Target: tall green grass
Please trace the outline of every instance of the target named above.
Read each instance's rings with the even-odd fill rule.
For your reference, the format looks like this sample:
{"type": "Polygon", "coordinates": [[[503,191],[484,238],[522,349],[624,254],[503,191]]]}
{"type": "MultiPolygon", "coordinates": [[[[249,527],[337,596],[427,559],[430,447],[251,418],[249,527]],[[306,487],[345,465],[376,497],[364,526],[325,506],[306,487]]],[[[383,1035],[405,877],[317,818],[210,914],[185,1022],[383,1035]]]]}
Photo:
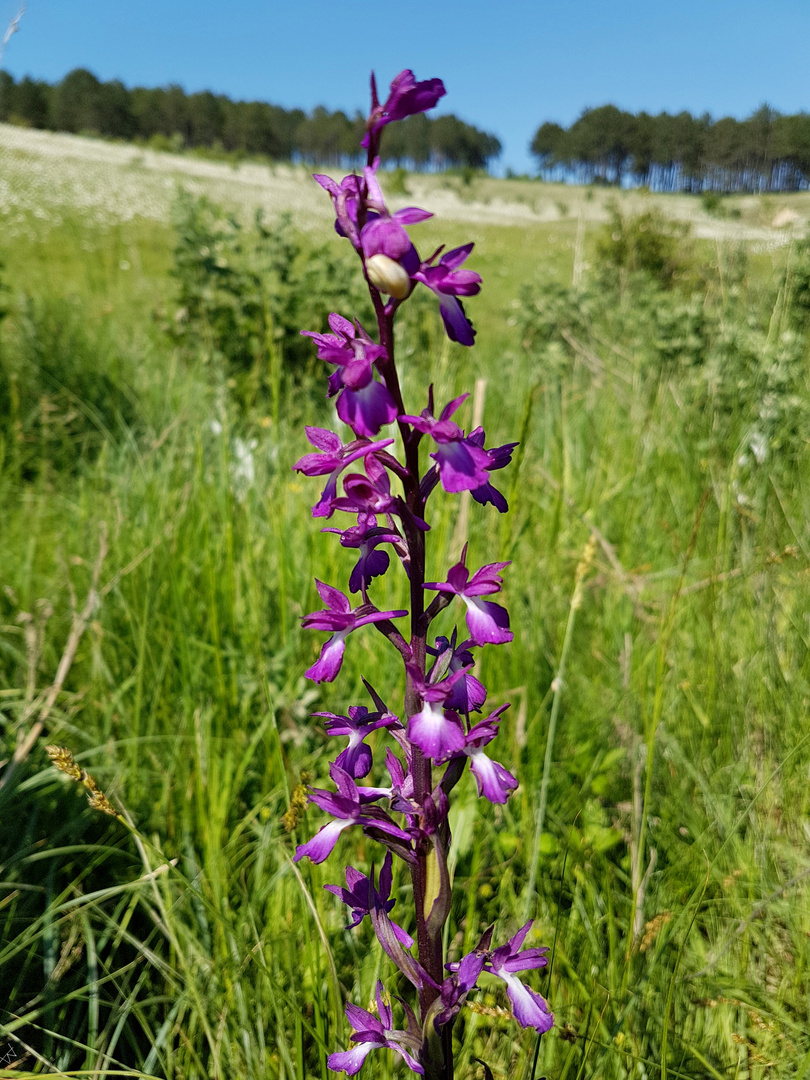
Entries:
{"type": "MultiPolygon", "coordinates": [[[[751,452],[752,402],[774,388],[754,361],[781,339],[778,279],[741,269],[730,301],[716,272],[704,285],[704,304],[720,306],[724,329],[692,349],[717,367],[660,359],[693,303],[645,282],[602,283],[562,297],[549,322],[550,283],[508,308],[543,259],[543,243],[560,236],[557,284],[570,282],[573,227],[528,234],[511,262],[512,233],[486,228],[477,265],[489,287],[470,306],[481,336],[473,354],[444,343],[433,310],[421,307],[400,344],[407,401],[418,411],[428,380],[443,398],[487,377],[485,421],[491,444],[522,438],[511,472],[500,473],[513,513],[470,516],[471,562],[511,559],[506,581],[515,642],[481,659],[492,706],[511,700],[497,751],[522,784],[505,808],[480,804],[469,776],[459,787],[452,818],[455,889],[447,942],[455,956],[493,922],[500,937],[534,916],[532,943],[551,945],[550,970],[536,984],[552,1003],[558,1027],[540,1043],[516,1026],[496,985],[486,982],[457,1025],[459,1077],[472,1076],[486,1060],[497,1078],[802,1077],[808,1069],[808,767],[808,485],[801,403],[810,400],[804,374],[791,366],[787,406],[761,465],[751,452]],[[734,328],[754,358],[730,344],[734,328]]],[[[68,466],[45,445],[29,472],[19,469],[20,429],[11,425],[0,481],[0,715],[6,759],[31,727],[92,581],[102,521],[109,537],[97,604],[41,739],[0,793],[0,1039],[27,1048],[29,1071],[180,1078],[326,1078],[326,1055],[345,1044],[344,1000],[368,1004],[378,975],[391,976],[366,927],[348,934],[340,904],[321,887],[374,858],[374,846],[351,834],[324,866],[291,864],[294,847],[322,823],[309,808],[288,835],[280,822],[304,773],[317,785],[327,779],[328,747],[311,711],[362,702],[364,674],[393,706],[402,698],[398,666],[374,631],[351,637],[340,684],[315,688],[302,677],[320,646],[298,621],[318,604],[313,577],[341,585],[351,558],[322,535],[308,513],[318,491],[290,469],[307,448],[298,419],[326,414],[306,386],[291,389],[277,421],[231,404],[224,381],[178,359],[127,296],[97,321],[110,253],[101,234],[92,290],[32,266],[38,310],[16,300],[1,339],[4,366],[22,372],[66,294],[84,322],[83,345],[138,408],[115,427],[85,413],[96,436],[68,466]],[[120,807],[129,825],[89,811],[77,787],[50,769],[43,743],[65,743],[120,807]],[[240,479],[239,440],[254,439],[255,481],[240,479]]],[[[428,576],[442,573],[458,542],[456,504],[438,492],[433,510],[428,576]]],[[[168,280],[144,255],[133,292],[168,295],[168,280]]],[[[380,602],[397,602],[404,584],[393,573],[379,585],[380,602]]],[[[398,1067],[381,1053],[368,1068],[384,1080],[398,1067]]],[[[151,231],[132,226],[128,244],[155,248],[151,231]]],[[[395,885],[407,920],[407,874],[395,885]]]]}

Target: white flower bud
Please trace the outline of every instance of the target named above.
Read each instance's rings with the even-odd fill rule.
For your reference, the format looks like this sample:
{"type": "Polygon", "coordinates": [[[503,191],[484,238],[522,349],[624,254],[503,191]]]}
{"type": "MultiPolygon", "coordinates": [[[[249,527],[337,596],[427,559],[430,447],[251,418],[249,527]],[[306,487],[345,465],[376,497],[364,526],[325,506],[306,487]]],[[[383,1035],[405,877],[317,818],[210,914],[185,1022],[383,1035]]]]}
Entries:
{"type": "Polygon", "coordinates": [[[366,260],[365,266],[368,277],[371,282],[379,291],[387,294],[399,300],[405,299],[410,293],[412,289],[411,279],[406,270],[398,262],[383,254],[375,254],[366,260]]]}

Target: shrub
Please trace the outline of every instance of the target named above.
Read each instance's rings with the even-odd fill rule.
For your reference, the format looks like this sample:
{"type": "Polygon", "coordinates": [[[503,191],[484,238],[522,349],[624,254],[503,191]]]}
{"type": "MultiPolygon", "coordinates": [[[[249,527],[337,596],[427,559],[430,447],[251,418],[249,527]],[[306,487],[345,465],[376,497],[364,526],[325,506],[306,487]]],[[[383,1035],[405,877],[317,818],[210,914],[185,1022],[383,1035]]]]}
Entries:
{"type": "Polygon", "coordinates": [[[618,276],[624,281],[628,274],[641,273],[652,278],[665,288],[672,288],[679,284],[688,283],[691,269],[691,253],[687,241],[690,230],[687,224],[668,220],[659,211],[650,209],[634,216],[623,216],[617,208],[612,207],[610,221],[601,231],[597,239],[595,255],[604,285],[618,276]]]}
{"type": "Polygon", "coordinates": [[[368,301],[361,303],[360,274],[327,246],[308,249],[287,213],[269,225],[258,210],[251,229],[244,228],[238,219],[207,199],[179,191],[172,215],[176,235],[173,274],[177,284],[176,309],[166,328],[188,362],[204,361],[223,373],[241,406],[248,407],[269,396],[275,402],[286,381],[300,382],[317,362],[310,341],[300,335],[300,326],[319,331],[325,328],[329,311],[361,308],[369,318],[368,301]]]}
{"type": "MultiPolygon", "coordinates": [[[[684,428],[700,436],[703,446],[725,456],[752,444],[757,466],[769,459],[769,468],[791,468],[802,459],[810,433],[810,411],[806,367],[806,336],[802,331],[810,321],[810,245],[801,249],[783,285],[785,318],[777,318],[783,303],[767,291],[758,297],[748,286],[744,263],[734,252],[723,272],[723,286],[689,294],[670,288],[655,275],[641,272],[627,275],[622,304],[615,303],[615,292],[598,286],[604,265],[577,290],[552,282],[524,290],[517,316],[523,345],[547,375],[569,376],[579,359],[598,381],[610,370],[638,396],[647,388],[650,402],[664,385],[682,410],[684,428]]],[[[696,268],[712,287],[711,267],[696,268]]]]}

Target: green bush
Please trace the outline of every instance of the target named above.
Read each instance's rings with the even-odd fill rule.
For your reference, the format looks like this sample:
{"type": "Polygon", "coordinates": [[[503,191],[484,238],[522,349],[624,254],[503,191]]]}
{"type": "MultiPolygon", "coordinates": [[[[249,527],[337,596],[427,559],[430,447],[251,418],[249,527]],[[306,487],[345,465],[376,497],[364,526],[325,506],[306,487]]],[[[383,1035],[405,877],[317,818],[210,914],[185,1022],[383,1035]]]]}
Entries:
{"type": "Polygon", "coordinates": [[[207,199],[179,191],[172,215],[175,235],[173,275],[177,283],[176,308],[168,326],[169,335],[189,362],[205,361],[224,373],[239,403],[248,408],[269,396],[275,403],[285,383],[299,383],[316,368],[315,351],[310,341],[300,335],[301,328],[323,331],[330,311],[359,311],[371,318],[367,297],[363,298],[358,270],[327,246],[309,249],[286,213],[270,226],[258,210],[251,229],[244,228],[238,219],[207,199]]]}
{"type": "Polygon", "coordinates": [[[185,144],[183,137],[178,131],[170,136],[160,133],[155,133],[148,138],[146,145],[151,149],[160,152],[173,153],[177,154],[183,151],[185,144]]]}
{"type": "Polygon", "coordinates": [[[700,197],[701,206],[706,213],[721,218],[725,216],[725,210],[723,198],[720,192],[708,190],[702,193],[700,197]]]}
{"type": "Polygon", "coordinates": [[[618,276],[623,280],[628,274],[641,273],[652,278],[666,289],[689,282],[691,267],[691,253],[688,241],[690,228],[686,223],[672,221],[656,210],[647,210],[635,216],[624,215],[614,206],[609,222],[601,231],[597,239],[596,260],[605,284],[618,276]]]}
{"type": "Polygon", "coordinates": [[[772,467],[788,467],[799,462],[810,435],[810,398],[808,394],[806,334],[800,332],[810,320],[810,248],[801,250],[777,296],[767,290],[758,296],[748,288],[744,263],[734,256],[723,269],[723,289],[711,276],[717,272],[708,267],[694,267],[692,272],[706,280],[709,288],[685,294],[648,269],[663,268],[668,247],[653,228],[642,231],[631,223],[612,244],[625,266],[632,264],[638,272],[626,276],[620,304],[614,290],[601,285],[608,264],[602,262],[579,290],[551,282],[524,291],[517,315],[523,344],[528,353],[537,357],[545,376],[570,377],[578,364],[588,368],[597,382],[610,372],[640,395],[652,398],[665,386],[678,403],[686,429],[726,459],[751,445],[757,466],[769,459],[772,467]],[[639,235],[651,243],[643,258],[634,243],[639,235]],[[646,258],[647,272],[639,272],[646,258]]]}

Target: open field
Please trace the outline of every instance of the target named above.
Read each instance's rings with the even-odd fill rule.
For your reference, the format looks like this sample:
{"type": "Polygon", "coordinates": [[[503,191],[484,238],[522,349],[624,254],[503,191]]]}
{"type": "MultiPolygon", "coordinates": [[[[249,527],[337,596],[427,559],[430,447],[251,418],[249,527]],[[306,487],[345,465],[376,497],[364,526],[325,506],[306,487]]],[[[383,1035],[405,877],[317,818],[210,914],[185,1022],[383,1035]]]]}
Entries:
{"type": "MultiPolygon", "coordinates": [[[[107,225],[140,217],[166,223],[177,184],[248,214],[261,207],[269,216],[286,210],[295,214],[301,228],[321,227],[329,221],[329,208],[317,187],[310,182],[310,171],[302,167],[245,163],[231,165],[188,154],[177,155],[124,144],[0,124],[0,209],[6,229],[21,225],[28,215],[58,223],[63,212],[83,211],[87,218],[107,225]]],[[[607,207],[616,201],[626,213],[637,213],[651,202],[661,206],[668,217],[691,223],[698,237],[714,240],[743,240],[771,248],[785,243],[810,222],[810,192],[775,196],[736,196],[724,201],[727,210],[740,214],[732,220],[719,220],[701,208],[699,199],[682,195],[650,196],[637,191],[618,192],[607,188],[587,189],[527,180],[500,180],[479,175],[465,182],[461,177],[413,174],[407,181],[407,191],[394,194],[390,200],[393,208],[411,203],[429,205],[441,220],[480,224],[527,226],[582,218],[587,224],[607,221],[607,207]]]]}
{"type": "MultiPolygon", "coordinates": [[[[522,439],[503,486],[513,511],[500,519],[489,506],[469,518],[471,561],[512,560],[505,576],[515,642],[483,660],[491,705],[511,700],[498,750],[521,784],[505,808],[479,804],[469,775],[453,811],[455,897],[448,942],[460,954],[493,921],[503,936],[535,916],[530,945],[552,945],[551,971],[533,984],[551,1001],[558,1025],[540,1044],[518,1026],[489,981],[458,1022],[458,1078],[483,1075],[475,1059],[487,1060],[496,1079],[803,1078],[810,1069],[810,529],[810,395],[801,232],[810,218],[810,196],[729,198],[740,217],[712,218],[698,200],[476,178],[408,176],[392,204],[427,206],[437,218],[418,227],[420,247],[477,241],[473,262],[486,284],[468,306],[479,333],[474,351],[445,343],[431,302],[416,298],[400,346],[407,402],[418,412],[431,380],[441,402],[485,378],[488,445],[522,439]],[[612,199],[628,219],[650,207],[693,228],[672,281],[623,264],[604,233],[612,199]],[[539,804],[546,756],[551,764],[546,812],[539,804]],[[771,224],[786,207],[797,216],[787,228],[771,224]]],[[[313,806],[290,835],[280,821],[303,774],[326,781],[327,739],[309,713],[358,703],[364,673],[394,702],[399,670],[380,635],[352,635],[339,684],[316,687],[303,678],[322,637],[300,631],[300,616],[318,606],[313,577],[339,584],[351,563],[308,514],[320,488],[289,468],[307,449],[301,423],[327,423],[322,371],[291,369],[292,339],[263,355],[252,397],[238,398],[239,377],[205,337],[178,339],[174,212],[177,184],[235,210],[246,225],[260,206],[272,222],[288,210],[301,233],[301,266],[321,244],[341,258],[326,197],[296,168],[222,164],[0,125],[0,298],[9,315],[0,323],[0,864],[0,1041],[28,1050],[26,1069],[189,1080],[327,1077],[326,1054],[346,1046],[345,995],[366,1006],[383,964],[366,928],[348,934],[342,908],[321,886],[339,880],[346,861],[364,867],[374,851],[350,835],[323,866],[291,866],[292,849],[323,822],[313,806]],[[83,794],[50,767],[43,744],[65,744],[123,810],[132,828],[88,809],[83,794]],[[82,631],[63,686],[10,779],[7,765],[37,722],[74,626],[82,631]]],[[[440,492],[432,509],[429,579],[440,578],[461,539],[457,504],[440,492]]],[[[380,581],[379,602],[396,605],[404,586],[392,573],[380,581]]],[[[382,1052],[362,1075],[403,1075],[382,1052]]],[[[314,279],[325,293],[346,284],[323,274],[314,279]]]]}

